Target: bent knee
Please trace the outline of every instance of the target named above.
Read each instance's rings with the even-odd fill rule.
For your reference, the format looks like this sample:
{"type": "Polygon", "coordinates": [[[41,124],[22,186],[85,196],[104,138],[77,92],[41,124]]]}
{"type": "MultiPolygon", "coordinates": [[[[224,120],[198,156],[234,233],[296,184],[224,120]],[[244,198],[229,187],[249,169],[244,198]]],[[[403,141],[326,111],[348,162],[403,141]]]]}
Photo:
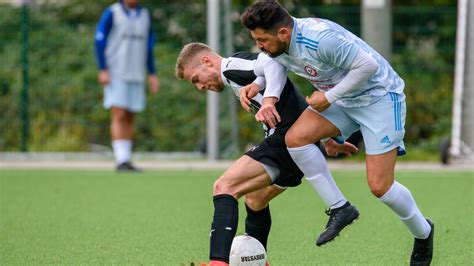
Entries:
{"type": "Polygon", "coordinates": [[[379,198],[383,196],[390,188],[393,182],[390,182],[390,180],[385,181],[385,180],[379,181],[381,180],[376,180],[378,181],[369,181],[369,187],[371,192],[375,197],[379,198]]]}
{"type": "Polygon", "coordinates": [[[228,185],[227,187],[226,182],[223,181],[222,178],[220,178],[216,180],[213,185],[213,194],[216,195],[225,194],[229,194],[228,191],[229,193],[228,185]]]}
{"type": "Polygon", "coordinates": [[[216,195],[227,194],[232,196],[237,199],[241,197],[240,196],[231,183],[227,181],[224,177],[220,177],[219,179],[214,182],[213,187],[213,193],[214,197],[216,195]]]}
{"type": "Polygon", "coordinates": [[[287,147],[291,148],[303,146],[307,144],[309,144],[304,141],[305,140],[298,135],[299,134],[294,133],[292,133],[296,131],[291,129],[286,133],[285,138],[285,143],[287,147]]]}

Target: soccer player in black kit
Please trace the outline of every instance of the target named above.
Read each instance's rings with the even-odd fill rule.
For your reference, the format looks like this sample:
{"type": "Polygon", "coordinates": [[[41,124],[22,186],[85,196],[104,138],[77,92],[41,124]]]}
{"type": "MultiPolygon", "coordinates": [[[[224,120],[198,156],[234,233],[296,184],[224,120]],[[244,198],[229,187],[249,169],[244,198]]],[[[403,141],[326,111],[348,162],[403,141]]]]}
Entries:
{"type": "MultiPolygon", "coordinates": [[[[287,131],[307,106],[304,98],[287,77],[285,68],[264,53],[257,54],[244,52],[235,54],[228,58],[223,58],[206,45],[201,43],[190,43],[181,50],[176,63],[176,77],[190,82],[200,91],[209,91],[222,92],[225,86],[232,88],[235,94],[239,98],[244,109],[254,112],[257,121],[270,121],[263,125],[265,138],[241,157],[215,181],[213,189],[214,214],[211,230],[209,265],[228,265],[231,243],[236,233],[238,222],[238,199],[244,195],[247,214],[245,222],[245,233],[257,239],[266,247],[271,224],[269,201],[284,191],[288,187],[300,185],[303,174],[290,157],[285,144],[285,135],[287,131]]],[[[321,234],[328,242],[336,237],[343,228],[357,218],[359,213],[355,206],[351,205],[339,190],[330,173],[323,154],[315,166],[320,170],[321,174],[308,181],[323,200],[329,210],[330,217],[325,231],[321,234]]],[[[339,144],[330,139],[325,145],[331,149],[348,155],[358,151],[355,146],[349,143],[339,144]]]]}

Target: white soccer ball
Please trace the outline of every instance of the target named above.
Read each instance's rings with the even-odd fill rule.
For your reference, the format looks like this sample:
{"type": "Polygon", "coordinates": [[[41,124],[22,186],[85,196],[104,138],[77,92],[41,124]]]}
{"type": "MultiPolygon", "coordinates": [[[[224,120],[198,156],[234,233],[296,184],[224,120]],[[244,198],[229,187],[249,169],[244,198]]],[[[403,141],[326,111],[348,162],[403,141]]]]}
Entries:
{"type": "Polygon", "coordinates": [[[232,242],[229,261],[230,266],[265,266],[267,259],[266,252],[264,246],[256,239],[250,236],[245,235],[241,235],[235,237],[232,242]]]}

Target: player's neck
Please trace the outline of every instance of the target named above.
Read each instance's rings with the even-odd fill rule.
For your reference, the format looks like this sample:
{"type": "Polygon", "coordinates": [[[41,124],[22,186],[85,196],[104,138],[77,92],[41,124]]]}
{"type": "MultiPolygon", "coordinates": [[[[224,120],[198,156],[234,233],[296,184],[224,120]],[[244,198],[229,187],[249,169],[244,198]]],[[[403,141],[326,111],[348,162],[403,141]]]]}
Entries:
{"type": "Polygon", "coordinates": [[[218,73],[222,73],[222,62],[223,58],[219,56],[216,56],[215,59],[216,68],[218,71],[218,73]]]}

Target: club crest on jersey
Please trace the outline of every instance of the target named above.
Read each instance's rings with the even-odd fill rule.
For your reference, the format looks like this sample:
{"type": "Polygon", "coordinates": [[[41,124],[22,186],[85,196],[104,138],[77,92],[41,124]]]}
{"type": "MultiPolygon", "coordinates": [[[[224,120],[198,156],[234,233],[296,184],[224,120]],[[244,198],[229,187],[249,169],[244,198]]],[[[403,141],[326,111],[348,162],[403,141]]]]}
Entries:
{"type": "Polygon", "coordinates": [[[317,71],[313,68],[312,68],[309,66],[305,66],[304,69],[307,74],[314,77],[317,76],[317,71]]]}

